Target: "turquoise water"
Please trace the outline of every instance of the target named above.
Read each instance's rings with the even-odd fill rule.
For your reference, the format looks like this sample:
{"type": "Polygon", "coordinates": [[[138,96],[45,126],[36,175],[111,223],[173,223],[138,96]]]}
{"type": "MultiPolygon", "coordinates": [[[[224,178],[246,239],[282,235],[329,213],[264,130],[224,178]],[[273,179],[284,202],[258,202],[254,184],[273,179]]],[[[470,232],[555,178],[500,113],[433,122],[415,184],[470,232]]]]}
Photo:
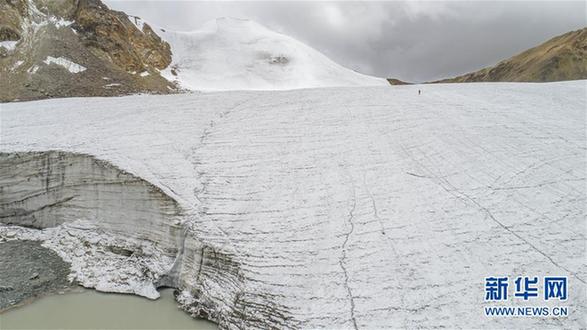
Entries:
{"type": "Polygon", "coordinates": [[[100,293],[93,290],[86,290],[59,295],[46,296],[24,306],[6,311],[0,315],[0,329],[142,329],[196,329],[200,330],[217,329],[216,324],[203,320],[194,319],[178,308],[173,298],[173,289],[166,289],[161,291],[161,298],[154,301],[132,295],[100,293]]]}

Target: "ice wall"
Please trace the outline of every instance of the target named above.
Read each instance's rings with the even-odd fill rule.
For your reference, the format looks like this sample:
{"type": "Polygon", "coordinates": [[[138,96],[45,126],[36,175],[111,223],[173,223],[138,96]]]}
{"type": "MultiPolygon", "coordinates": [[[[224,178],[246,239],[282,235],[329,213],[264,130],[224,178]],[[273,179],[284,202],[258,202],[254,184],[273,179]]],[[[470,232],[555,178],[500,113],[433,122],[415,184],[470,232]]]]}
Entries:
{"type": "Polygon", "coordinates": [[[0,153],[0,183],[2,190],[0,197],[0,217],[4,223],[43,229],[82,219],[95,223],[98,227],[129,236],[136,239],[146,239],[156,242],[164,250],[170,254],[176,254],[179,233],[182,231],[179,218],[181,211],[176,202],[156,187],[139,178],[91,156],[57,151],[14,153],[0,153]]]}

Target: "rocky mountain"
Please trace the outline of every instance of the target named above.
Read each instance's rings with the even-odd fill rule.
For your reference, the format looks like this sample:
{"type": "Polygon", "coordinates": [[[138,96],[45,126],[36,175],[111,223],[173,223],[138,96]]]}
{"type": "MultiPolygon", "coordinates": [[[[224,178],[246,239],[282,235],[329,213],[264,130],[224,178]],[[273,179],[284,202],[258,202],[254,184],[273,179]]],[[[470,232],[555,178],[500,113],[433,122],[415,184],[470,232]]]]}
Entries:
{"type": "Polygon", "coordinates": [[[509,59],[501,61],[497,65],[474,72],[453,78],[441,80],[436,82],[545,82],[571,80],[587,79],[587,27],[583,29],[566,33],[551,39],[540,45],[525,51],[509,59]]]}
{"type": "Polygon", "coordinates": [[[171,60],[171,50],[169,45],[153,32],[149,25],[145,24],[139,29],[124,13],[110,10],[98,0],[0,0],[0,72],[2,76],[0,80],[0,101],[6,101],[35,99],[49,97],[82,96],[106,96],[142,92],[166,93],[175,89],[173,85],[159,75],[158,71],[168,66],[171,60]]]}

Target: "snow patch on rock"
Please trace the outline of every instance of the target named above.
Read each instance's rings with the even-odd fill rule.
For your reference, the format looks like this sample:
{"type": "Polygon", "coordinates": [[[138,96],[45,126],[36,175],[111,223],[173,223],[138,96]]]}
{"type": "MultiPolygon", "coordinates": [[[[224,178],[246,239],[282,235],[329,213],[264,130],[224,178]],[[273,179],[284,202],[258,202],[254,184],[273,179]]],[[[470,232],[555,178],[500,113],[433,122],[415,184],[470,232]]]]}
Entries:
{"type": "Polygon", "coordinates": [[[49,56],[42,62],[48,65],[52,64],[56,64],[61,66],[68,70],[69,72],[74,73],[78,73],[82,72],[86,70],[86,67],[83,66],[73,62],[63,57],[59,57],[57,58],[50,56],[49,56]]]}
{"type": "Polygon", "coordinates": [[[38,65],[35,65],[31,67],[26,71],[31,74],[34,74],[38,71],[39,67],[38,65]]]}
{"type": "Polygon", "coordinates": [[[13,51],[16,47],[16,46],[19,41],[0,41],[0,47],[2,47],[8,50],[9,51],[13,51]]]}
{"type": "Polygon", "coordinates": [[[11,68],[11,70],[14,70],[21,66],[24,62],[25,61],[19,60],[15,62],[11,68]]]}
{"type": "Polygon", "coordinates": [[[119,83],[109,83],[111,84],[107,84],[102,87],[108,89],[112,88],[119,87],[122,85],[119,83]]]}
{"type": "Polygon", "coordinates": [[[143,32],[143,30],[145,22],[143,19],[137,16],[128,15],[128,19],[132,22],[139,31],[143,32]]]}
{"type": "Polygon", "coordinates": [[[64,27],[68,27],[74,23],[73,21],[69,21],[62,18],[52,17],[50,17],[49,20],[55,27],[59,28],[64,27]]]}

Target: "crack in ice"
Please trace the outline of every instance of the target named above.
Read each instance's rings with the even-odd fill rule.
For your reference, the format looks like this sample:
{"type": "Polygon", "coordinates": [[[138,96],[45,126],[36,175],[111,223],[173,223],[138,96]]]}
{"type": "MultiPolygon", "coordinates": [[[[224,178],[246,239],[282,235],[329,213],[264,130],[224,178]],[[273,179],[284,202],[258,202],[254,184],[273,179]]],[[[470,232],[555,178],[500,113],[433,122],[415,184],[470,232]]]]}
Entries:
{"type": "Polygon", "coordinates": [[[380,226],[382,235],[386,235],[385,230],[383,223],[380,218],[378,214],[378,211],[374,197],[371,192],[366,182],[366,174],[367,173],[363,172],[363,185],[371,201],[372,207],[374,212],[374,216],[378,222],[380,226]]]}
{"type": "Polygon", "coordinates": [[[340,266],[343,272],[345,279],[344,285],[347,291],[351,307],[350,311],[352,323],[353,323],[354,329],[358,329],[355,316],[355,306],[354,299],[351,288],[349,286],[349,279],[348,272],[345,265],[347,257],[346,252],[346,246],[348,242],[350,236],[354,230],[354,224],[353,220],[354,216],[354,212],[356,207],[356,193],[353,186],[353,204],[349,213],[348,223],[350,224],[350,228],[349,232],[345,234],[345,239],[342,246],[342,256],[339,261],[340,266]]]}
{"type": "Polygon", "coordinates": [[[579,281],[585,284],[587,282],[577,274],[557,262],[551,257],[541,250],[536,246],[519,234],[511,229],[496,218],[489,209],[478,202],[472,197],[460,190],[448,181],[446,178],[435,175],[432,170],[431,170],[416,159],[408,150],[405,146],[400,145],[406,155],[425,172],[429,174],[428,178],[437,183],[443,190],[465,202],[468,201],[474,204],[490,218],[494,222],[502,228],[532,248],[536,252],[543,256],[555,266],[569,273],[579,281]]]}

